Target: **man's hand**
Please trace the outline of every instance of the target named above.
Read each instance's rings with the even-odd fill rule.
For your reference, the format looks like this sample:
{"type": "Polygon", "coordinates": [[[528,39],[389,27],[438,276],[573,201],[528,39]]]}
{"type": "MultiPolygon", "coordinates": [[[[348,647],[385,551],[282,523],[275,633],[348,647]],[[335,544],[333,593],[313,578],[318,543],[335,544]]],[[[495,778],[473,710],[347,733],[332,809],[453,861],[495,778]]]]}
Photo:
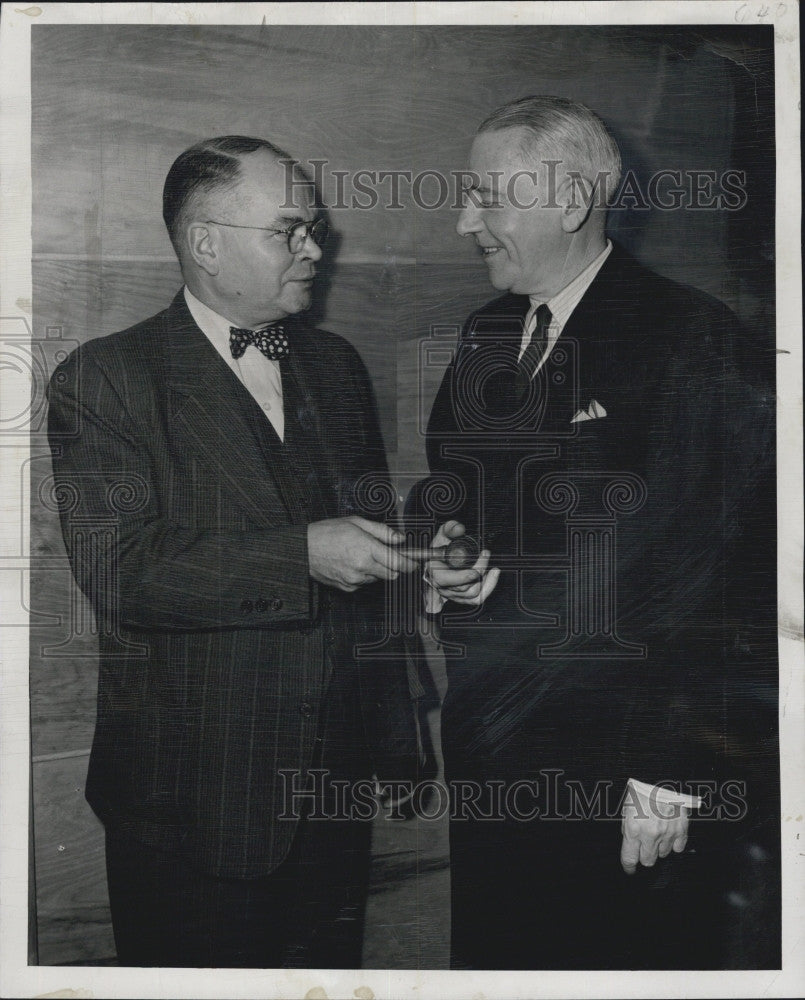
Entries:
{"type": "MultiPolygon", "coordinates": [[[[500,572],[498,568],[489,569],[490,552],[484,549],[472,567],[460,570],[452,569],[443,560],[437,559],[428,560],[425,566],[425,580],[436,592],[442,601],[450,600],[460,604],[473,605],[481,605],[493,591],[498,581],[500,572]]],[[[442,524],[431,544],[433,548],[447,546],[452,540],[465,534],[465,527],[455,520],[442,524]]]]}
{"type": "Polygon", "coordinates": [[[687,845],[689,809],[684,805],[663,801],[655,795],[646,796],[632,788],[622,810],[622,827],[621,864],[626,874],[634,874],[639,863],[648,867],[654,866],[658,858],[666,858],[671,852],[682,853],[687,845]]]}
{"type": "Polygon", "coordinates": [[[317,582],[348,592],[353,592],[365,584],[381,580],[395,580],[402,571],[406,573],[418,567],[418,562],[406,558],[393,547],[404,541],[404,536],[386,525],[356,516],[312,522],[307,531],[309,570],[310,574],[317,582]]]}

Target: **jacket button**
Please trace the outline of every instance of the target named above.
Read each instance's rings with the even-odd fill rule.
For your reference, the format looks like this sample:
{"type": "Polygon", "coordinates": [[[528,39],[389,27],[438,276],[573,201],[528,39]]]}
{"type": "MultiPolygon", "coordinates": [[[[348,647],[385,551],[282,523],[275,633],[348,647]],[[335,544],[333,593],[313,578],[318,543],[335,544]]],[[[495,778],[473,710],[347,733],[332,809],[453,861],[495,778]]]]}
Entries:
{"type": "Polygon", "coordinates": [[[302,716],[306,717],[310,717],[313,713],[313,706],[307,701],[302,701],[299,707],[299,710],[302,716]]]}
{"type": "Polygon", "coordinates": [[[263,598],[261,598],[256,601],[255,605],[255,609],[259,612],[265,612],[268,608],[268,602],[263,598]]]}
{"type": "Polygon", "coordinates": [[[251,613],[253,610],[253,602],[245,598],[241,603],[240,608],[242,612],[247,613],[251,613]]]}
{"type": "Polygon", "coordinates": [[[271,601],[271,609],[274,611],[279,611],[283,606],[283,600],[275,596],[271,601]]]}

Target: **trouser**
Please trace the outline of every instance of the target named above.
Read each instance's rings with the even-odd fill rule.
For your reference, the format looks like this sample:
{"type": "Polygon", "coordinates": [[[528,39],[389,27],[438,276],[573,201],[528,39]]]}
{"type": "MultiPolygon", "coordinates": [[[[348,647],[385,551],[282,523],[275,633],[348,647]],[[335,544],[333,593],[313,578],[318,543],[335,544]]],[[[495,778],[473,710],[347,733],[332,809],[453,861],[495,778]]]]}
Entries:
{"type": "MultiPolygon", "coordinates": [[[[119,962],[125,966],[277,968],[360,968],[365,904],[368,889],[370,829],[369,822],[317,820],[302,816],[288,856],[270,875],[252,879],[220,878],[199,870],[183,852],[154,850],[108,824],[106,838],[107,870],[112,921],[119,962]]],[[[313,766],[327,768],[334,777],[354,777],[361,764],[362,747],[358,704],[354,683],[348,673],[333,676],[313,766]]]]}
{"type": "Polygon", "coordinates": [[[628,877],[619,866],[620,823],[602,820],[597,829],[560,819],[518,824],[470,820],[450,823],[452,917],[451,968],[459,969],[659,969],[720,967],[724,934],[719,857],[696,852],[669,856],[651,869],[642,867],[628,877]]]}
{"type": "Polygon", "coordinates": [[[107,869],[114,935],[121,966],[278,968],[283,967],[360,968],[366,886],[369,824],[337,824],[343,828],[334,837],[330,822],[302,822],[288,858],[270,875],[253,879],[218,878],[194,869],[191,863],[173,853],[157,851],[107,830],[107,869]]]}

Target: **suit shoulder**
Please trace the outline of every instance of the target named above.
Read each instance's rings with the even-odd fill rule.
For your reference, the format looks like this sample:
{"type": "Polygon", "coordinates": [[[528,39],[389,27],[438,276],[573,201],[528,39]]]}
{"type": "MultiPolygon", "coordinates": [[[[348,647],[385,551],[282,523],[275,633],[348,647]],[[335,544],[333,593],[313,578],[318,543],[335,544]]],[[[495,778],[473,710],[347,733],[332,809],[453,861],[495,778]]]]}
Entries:
{"type": "Polygon", "coordinates": [[[645,266],[621,250],[614,262],[615,274],[624,297],[632,297],[644,307],[654,312],[681,317],[699,316],[717,321],[729,321],[737,323],[737,319],[732,312],[722,301],[700,289],[665,276],[645,266]]]}
{"type": "Polygon", "coordinates": [[[661,300],[666,310],[666,322],[674,341],[675,354],[689,360],[708,355],[714,359],[723,359],[734,354],[741,336],[741,328],[736,316],[722,301],[695,287],[662,278],[664,293],[661,300]]]}
{"type": "Polygon", "coordinates": [[[675,281],[660,275],[656,275],[655,289],[658,303],[663,306],[671,304],[684,316],[697,316],[717,322],[733,322],[737,324],[737,318],[727,305],[716,297],[693,286],[675,281]]]}
{"type": "Polygon", "coordinates": [[[143,391],[154,380],[143,376],[157,356],[167,310],[118,332],[91,339],[75,348],[55,369],[50,381],[49,396],[55,389],[83,398],[101,393],[117,397],[126,409],[134,408],[138,399],[144,404],[149,393],[143,391]]]}
{"type": "Polygon", "coordinates": [[[349,340],[343,336],[322,328],[306,326],[304,329],[307,336],[316,341],[317,345],[327,350],[336,352],[347,353],[357,353],[355,348],[349,340]]]}
{"type": "Polygon", "coordinates": [[[635,340],[636,345],[650,344],[659,357],[664,352],[671,356],[696,358],[702,356],[702,351],[719,357],[732,352],[742,334],[738,319],[725,303],[700,289],[665,276],[641,264],[621,249],[613,261],[613,267],[602,272],[603,305],[611,314],[622,316],[624,325],[639,334],[635,340]]]}
{"type": "Polygon", "coordinates": [[[59,366],[73,365],[91,363],[104,370],[122,364],[128,367],[131,361],[139,360],[140,364],[142,359],[152,353],[151,346],[160,340],[160,332],[164,327],[165,309],[155,315],[122,330],[89,340],[75,348],[59,366]]]}

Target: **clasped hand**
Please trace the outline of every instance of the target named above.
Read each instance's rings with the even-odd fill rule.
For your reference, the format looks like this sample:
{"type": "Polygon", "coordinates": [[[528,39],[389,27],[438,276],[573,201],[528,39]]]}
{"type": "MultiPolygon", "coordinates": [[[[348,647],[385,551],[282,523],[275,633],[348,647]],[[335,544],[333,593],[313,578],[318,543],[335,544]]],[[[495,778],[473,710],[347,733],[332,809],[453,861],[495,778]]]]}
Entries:
{"type": "Polygon", "coordinates": [[[628,874],[634,874],[639,864],[651,868],[658,859],[667,857],[671,852],[682,853],[687,845],[689,820],[687,808],[683,805],[662,802],[655,797],[649,798],[639,793],[623,806],[621,827],[622,837],[620,861],[624,871],[628,874]]]}
{"type": "MultiPolygon", "coordinates": [[[[498,581],[500,572],[498,568],[489,569],[490,551],[483,549],[474,565],[466,569],[452,569],[442,559],[429,559],[425,565],[425,580],[435,591],[443,602],[448,600],[467,605],[481,605],[493,591],[498,581]]],[[[446,546],[454,539],[465,535],[465,527],[457,521],[453,520],[441,525],[431,544],[434,549],[446,546]]]]}
{"type": "Polygon", "coordinates": [[[310,524],[307,531],[309,570],[310,574],[317,582],[348,592],[353,592],[365,584],[383,580],[394,580],[402,573],[412,572],[419,564],[416,559],[410,559],[396,549],[404,540],[405,536],[386,525],[358,516],[324,520],[310,524]]]}

